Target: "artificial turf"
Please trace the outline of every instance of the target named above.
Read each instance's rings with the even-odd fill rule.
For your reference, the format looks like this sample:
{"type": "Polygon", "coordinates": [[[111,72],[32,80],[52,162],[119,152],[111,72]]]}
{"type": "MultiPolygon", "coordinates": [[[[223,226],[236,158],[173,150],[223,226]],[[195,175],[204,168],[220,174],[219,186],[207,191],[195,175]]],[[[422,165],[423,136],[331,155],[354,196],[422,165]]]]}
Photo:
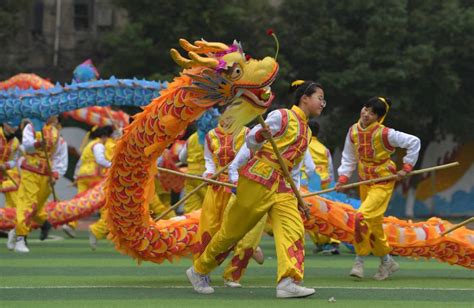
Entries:
{"type": "Polygon", "coordinates": [[[348,276],[354,256],[343,248],[340,256],[329,256],[315,255],[311,252],[312,244],[307,242],[305,265],[305,286],[316,287],[317,295],[304,299],[280,300],[275,298],[276,261],[272,238],[265,236],[261,244],[266,257],[264,265],[251,264],[242,281],[243,289],[231,289],[222,287],[222,266],[212,274],[212,285],[217,287],[213,295],[197,295],[191,288],[184,273],[191,263],[187,258],[173,264],[168,263],[156,264],[145,262],[139,266],[129,257],[118,254],[109,241],[100,241],[97,251],[91,251],[88,245],[87,232],[81,231],[75,239],[60,239],[64,236],[59,230],[51,233],[58,240],[37,241],[38,232],[33,232],[29,241],[31,253],[23,255],[7,251],[5,244],[7,239],[0,239],[0,307],[7,307],[149,307],[261,307],[268,306],[277,307],[326,305],[335,307],[474,307],[474,271],[434,261],[414,260],[396,257],[402,268],[387,281],[379,282],[370,278],[376,271],[379,260],[371,257],[366,260],[366,279],[356,280],[348,276]]]}

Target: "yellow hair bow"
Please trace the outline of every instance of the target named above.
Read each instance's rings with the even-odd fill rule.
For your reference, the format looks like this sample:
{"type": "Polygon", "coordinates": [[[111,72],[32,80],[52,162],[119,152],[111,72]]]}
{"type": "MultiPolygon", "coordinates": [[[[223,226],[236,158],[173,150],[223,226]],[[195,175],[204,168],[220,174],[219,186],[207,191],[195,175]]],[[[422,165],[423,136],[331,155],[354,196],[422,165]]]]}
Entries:
{"type": "Polygon", "coordinates": [[[303,80],[296,80],[292,82],[291,85],[292,87],[301,85],[302,84],[306,81],[303,80]]]}
{"type": "Polygon", "coordinates": [[[379,122],[381,125],[385,119],[386,115],[387,115],[390,108],[390,106],[385,99],[386,98],[380,97],[377,98],[380,100],[385,104],[386,108],[386,112],[379,122]]]}

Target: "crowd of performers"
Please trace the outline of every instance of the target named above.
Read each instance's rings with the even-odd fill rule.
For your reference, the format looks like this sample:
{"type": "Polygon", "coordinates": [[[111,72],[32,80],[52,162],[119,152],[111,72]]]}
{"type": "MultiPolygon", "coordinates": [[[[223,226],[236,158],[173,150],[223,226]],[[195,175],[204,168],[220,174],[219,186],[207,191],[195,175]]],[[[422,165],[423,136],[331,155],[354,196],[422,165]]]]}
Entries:
{"type": "MultiPolygon", "coordinates": [[[[226,134],[218,123],[219,112],[212,107],[196,123],[196,132],[190,135],[176,157],[175,164],[186,166],[186,173],[235,184],[237,189],[212,184],[204,186],[199,179],[185,179],[181,195],[195,191],[185,202],[181,212],[187,213],[201,209],[198,240],[193,249],[193,266],[185,271],[196,292],[205,294],[215,292],[210,285],[209,275],[233,251],[233,255],[223,273],[225,286],[241,287],[240,281],[251,258],[262,264],[264,260],[259,244],[263,232],[270,233],[274,238],[278,262],[277,281],[277,297],[304,297],[314,294],[314,289],[303,287],[305,232],[296,197],[285,175],[269,140],[273,139],[297,187],[302,182],[313,190],[335,186],[341,192],[356,168],[361,181],[396,174],[399,181],[410,172],[418,159],[420,141],[417,137],[386,127],[382,124],[391,106],[390,99],[382,97],[373,97],[363,104],[358,121],[349,128],[345,142],[337,181],[334,175],[330,151],[316,138],[320,127],[313,119],[321,114],[326,104],[322,85],[312,81],[298,81],[293,84],[294,98],[293,107],[274,110],[266,116],[265,127],[259,124],[233,135],[226,134]],[[399,171],[390,157],[398,147],[406,150],[402,167],[399,171]]],[[[46,239],[52,226],[46,219],[45,204],[58,178],[64,175],[68,166],[67,145],[61,134],[61,125],[54,115],[44,123],[35,119],[4,123],[0,126],[0,190],[4,193],[7,207],[17,207],[16,227],[9,232],[7,247],[18,253],[29,253],[27,238],[33,226],[40,226],[40,240],[46,239]],[[31,219],[27,219],[27,212],[33,212],[31,219]]],[[[370,254],[380,257],[381,263],[373,279],[384,280],[400,267],[390,255],[390,250],[382,226],[382,221],[395,185],[393,181],[360,186],[361,205],[356,216],[354,245],[356,257],[350,276],[364,278],[364,257],[370,254]]],[[[81,155],[75,171],[75,182],[78,194],[86,191],[102,180],[111,164],[115,143],[121,132],[116,126],[92,127],[81,149],[81,155]]],[[[150,203],[150,210],[155,217],[168,210],[171,204],[170,189],[164,189],[159,176],[155,179],[156,193],[150,203]]],[[[106,222],[107,210],[101,208],[100,219],[89,227],[89,240],[92,250],[96,249],[98,240],[106,238],[108,231],[106,222]]],[[[311,232],[310,237],[315,245],[315,252],[338,254],[339,241],[311,232]]],[[[76,221],[61,227],[70,237],[75,237],[76,221]]],[[[158,166],[168,166],[169,160],[164,154],[157,162],[158,166]]],[[[163,219],[172,218],[176,212],[170,211],[163,219]]]]}

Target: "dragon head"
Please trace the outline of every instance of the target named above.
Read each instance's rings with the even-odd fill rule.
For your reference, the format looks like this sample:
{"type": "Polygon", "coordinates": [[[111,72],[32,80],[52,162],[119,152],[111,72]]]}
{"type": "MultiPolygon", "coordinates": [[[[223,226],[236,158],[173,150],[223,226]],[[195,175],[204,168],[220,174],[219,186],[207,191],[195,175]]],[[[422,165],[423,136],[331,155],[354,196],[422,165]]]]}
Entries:
{"type": "Polygon", "coordinates": [[[240,44],[235,41],[229,46],[225,44],[216,42],[207,42],[203,40],[196,41],[192,44],[184,39],[180,39],[180,46],[188,52],[189,58],[184,58],[176,49],[171,49],[171,55],[175,62],[186,69],[183,74],[191,78],[191,84],[184,88],[191,101],[198,106],[205,107],[216,105],[226,106],[226,110],[222,115],[219,123],[222,128],[230,133],[238,131],[244,125],[251,121],[258,115],[263,114],[273,101],[274,96],[271,91],[270,86],[275,79],[278,71],[278,65],[275,59],[271,57],[265,57],[262,61],[246,57],[240,44]]]}

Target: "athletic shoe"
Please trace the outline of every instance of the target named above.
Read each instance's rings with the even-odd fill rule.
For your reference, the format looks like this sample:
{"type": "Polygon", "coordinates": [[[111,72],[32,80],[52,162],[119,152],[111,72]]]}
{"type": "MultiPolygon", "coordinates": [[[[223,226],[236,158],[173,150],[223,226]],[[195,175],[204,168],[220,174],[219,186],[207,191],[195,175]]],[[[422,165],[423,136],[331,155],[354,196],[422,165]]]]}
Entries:
{"type": "Polygon", "coordinates": [[[392,273],[396,272],[399,268],[399,264],[396,262],[391,258],[387,261],[381,263],[376,274],[374,275],[374,279],[379,281],[384,280],[391,276],[392,273]]]}
{"type": "Polygon", "coordinates": [[[338,245],[327,244],[323,246],[322,256],[323,255],[327,255],[325,256],[332,255],[339,255],[340,253],[338,249],[338,245]]]}
{"type": "Polygon", "coordinates": [[[224,280],[224,286],[232,288],[240,288],[243,286],[238,282],[237,282],[230,280],[224,280]]]}
{"type": "Polygon", "coordinates": [[[39,239],[42,241],[43,241],[48,238],[49,232],[52,227],[52,225],[46,220],[41,227],[41,231],[39,239]]]}
{"type": "Polygon", "coordinates": [[[15,252],[22,253],[29,253],[30,251],[27,246],[25,241],[25,237],[21,236],[19,236],[16,241],[14,249],[15,252]]]}
{"type": "Polygon", "coordinates": [[[263,252],[259,245],[257,246],[252,256],[252,257],[259,265],[263,264],[265,260],[263,252]]]}
{"type": "Polygon", "coordinates": [[[76,233],[74,229],[75,228],[73,228],[69,225],[67,224],[65,224],[61,226],[61,228],[66,234],[67,235],[71,238],[75,238],[76,237],[76,233]]]}
{"type": "Polygon", "coordinates": [[[314,294],[315,294],[315,289],[303,287],[295,283],[292,278],[288,277],[286,277],[281,280],[278,284],[276,290],[276,297],[279,298],[300,298],[310,296],[314,294]]]}
{"type": "Polygon", "coordinates": [[[362,279],[363,277],[364,279],[364,273],[363,262],[357,261],[356,261],[353,266],[352,270],[350,272],[350,276],[362,279]]]}
{"type": "Polygon", "coordinates": [[[210,286],[209,285],[209,276],[207,275],[202,275],[196,272],[195,271],[193,266],[186,270],[186,274],[194,289],[197,293],[204,294],[209,294],[214,293],[214,289],[210,286]]]}
{"type": "Polygon", "coordinates": [[[16,233],[15,229],[13,229],[8,232],[8,238],[6,246],[7,246],[8,250],[10,250],[10,251],[14,250],[16,242],[16,233]]]}
{"type": "Polygon", "coordinates": [[[97,246],[97,241],[98,241],[95,235],[89,230],[89,242],[90,248],[94,251],[96,250],[97,246]]]}

